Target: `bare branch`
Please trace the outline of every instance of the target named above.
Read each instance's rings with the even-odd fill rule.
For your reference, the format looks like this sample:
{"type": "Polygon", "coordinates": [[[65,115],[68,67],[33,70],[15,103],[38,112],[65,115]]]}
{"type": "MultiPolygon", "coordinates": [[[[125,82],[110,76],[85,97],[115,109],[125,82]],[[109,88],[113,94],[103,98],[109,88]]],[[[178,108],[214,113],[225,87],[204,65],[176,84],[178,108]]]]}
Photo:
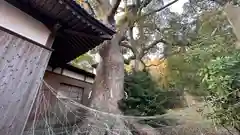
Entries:
{"type": "MultiPolygon", "coordinates": [[[[127,35],[126,37],[125,35],[121,37],[120,42],[124,41],[128,41],[127,35]]],[[[119,42],[119,44],[120,44],[120,43],[119,42]]]]}
{"type": "Polygon", "coordinates": [[[120,44],[120,46],[122,46],[131,50],[135,56],[135,51],[136,53],[135,49],[136,48],[134,48],[126,41],[122,41],[120,44]]]}
{"type": "Polygon", "coordinates": [[[99,4],[103,4],[102,1],[103,0],[96,0],[99,4]]]}
{"type": "Polygon", "coordinates": [[[136,4],[137,8],[140,8],[141,6],[141,0],[136,0],[136,4]]]}
{"type": "Polygon", "coordinates": [[[141,9],[145,7],[150,4],[152,0],[145,0],[143,1],[142,2],[140,8],[141,9]]]}
{"type": "Polygon", "coordinates": [[[148,46],[143,49],[142,52],[144,56],[150,49],[154,47],[159,43],[161,43],[159,42],[166,44],[170,44],[168,42],[163,39],[158,39],[160,40],[156,40],[148,46]]]}
{"type": "Polygon", "coordinates": [[[89,8],[92,13],[92,16],[96,16],[96,15],[93,8],[92,7],[91,5],[87,0],[86,3],[87,4],[89,8]]]}
{"type": "Polygon", "coordinates": [[[146,65],[142,59],[140,59],[141,64],[142,62],[143,67],[143,71],[146,71],[146,67],[147,69],[146,65]]]}
{"type": "Polygon", "coordinates": [[[124,59],[124,63],[128,65],[130,64],[130,61],[136,59],[135,55],[132,56],[127,59],[124,59]]]}
{"type": "Polygon", "coordinates": [[[105,11],[108,11],[111,7],[111,5],[108,0],[96,0],[101,8],[104,12],[104,13],[108,13],[105,11]]]}
{"type": "Polygon", "coordinates": [[[142,1],[140,5],[138,7],[137,15],[140,16],[141,16],[141,12],[143,8],[147,6],[147,5],[151,3],[152,0],[145,0],[143,1],[142,1]]]}
{"type": "Polygon", "coordinates": [[[80,5],[84,7],[83,8],[89,12],[90,10],[90,14],[93,16],[96,16],[95,12],[94,11],[94,10],[89,2],[90,1],[85,1],[83,2],[79,2],[80,5]]]}
{"type": "Polygon", "coordinates": [[[108,14],[109,17],[114,17],[115,13],[116,13],[119,6],[121,2],[121,0],[115,0],[115,2],[112,8],[108,14]]]}
{"type": "Polygon", "coordinates": [[[162,33],[161,27],[160,29],[156,24],[155,26],[154,26],[156,30],[158,33],[162,33]]]}
{"type": "Polygon", "coordinates": [[[158,66],[162,64],[167,57],[170,57],[175,55],[181,52],[179,51],[175,51],[177,52],[173,52],[168,54],[161,55],[163,56],[158,59],[162,61],[161,62],[157,64],[153,64],[147,65],[144,63],[143,62],[142,60],[141,60],[144,66],[144,69],[154,66],[158,66]]]}
{"type": "Polygon", "coordinates": [[[161,11],[170,6],[178,1],[179,0],[175,0],[165,5],[159,9],[157,9],[148,13],[145,14],[141,16],[138,20],[142,19],[148,16],[156,13],[161,11]]]}
{"type": "Polygon", "coordinates": [[[105,25],[113,25],[114,21],[114,17],[113,16],[109,16],[110,13],[108,12],[111,11],[112,7],[109,1],[110,0],[96,0],[98,4],[98,7],[102,17],[102,19],[105,25]]]}

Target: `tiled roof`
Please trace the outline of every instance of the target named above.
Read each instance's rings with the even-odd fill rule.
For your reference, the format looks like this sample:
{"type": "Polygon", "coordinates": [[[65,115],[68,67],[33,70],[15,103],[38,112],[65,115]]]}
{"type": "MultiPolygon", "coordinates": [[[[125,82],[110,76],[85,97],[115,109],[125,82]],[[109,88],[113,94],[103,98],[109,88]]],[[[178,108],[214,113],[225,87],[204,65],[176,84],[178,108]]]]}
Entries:
{"type": "Polygon", "coordinates": [[[54,67],[55,66],[60,66],[65,64],[74,59],[80,55],[92,49],[100,44],[105,40],[111,39],[113,34],[115,33],[114,30],[104,25],[98,20],[96,19],[86,11],[78,4],[72,0],[5,0],[8,2],[45,24],[49,29],[53,29],[55,24],[60,24],[60,29],[56,33],[56,37],[52,47],[54,51],[50,60],[50,65],[54,67]]]}

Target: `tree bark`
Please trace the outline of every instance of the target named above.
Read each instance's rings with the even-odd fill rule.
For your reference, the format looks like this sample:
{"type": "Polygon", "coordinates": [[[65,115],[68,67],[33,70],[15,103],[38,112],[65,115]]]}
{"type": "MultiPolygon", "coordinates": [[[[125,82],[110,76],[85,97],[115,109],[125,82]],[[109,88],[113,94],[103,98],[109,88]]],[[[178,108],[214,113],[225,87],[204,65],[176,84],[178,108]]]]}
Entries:
{"type": "MultiPolygon", "coordinates": [[[[90,106],[89,107],[99,111],[88,110],[85,118],[82,125],[79,125],[73,134],[76,135],[131,135],[130,131],[126,125],[126,121],[120,117],[111,114],[122,114],[118,107],[118,101],[123,98],[124,90],[123,86],[124,82],[124,61],[123,56],[120,51],[120,47],[119,44],[122,37],[126,31],[128,24],[126,21],[119,29],[117,33],[113,37],[111,41],[106,41],[102,44],[102,48],[100,48],[99,53],[101,57],[101,60],[97,68],[95,80],[93,87],[90,106]]],[[[105,20],[113,26],[116,24],[111,24],[115,21],[110,22],[109,16],[113,15],[107,15],[105,20]]],[[[117,10],[116,9],[115,5],[113,10],[117,10]]],[[[104,1],[100,1],[102,5],[104,1]]],[[[110,13],[115,12],[111,10],[110,13]]],[[[120,4],[117,1],[116,4],[120,4]]]]}
{"type": "Polygon", "coordinates": [[[140,69],[141,63],[141,59],[138,54],[136,54],[136,58],[134,63],[134,67],[133,71],[136,72],[142,70],[140,69]]]}
{"type": "MultiPolygon", "coordinates": [[[[113,43],[116,38],[111,41],[106,41],[100,51],[100,55],[102,59],[97,69],[97,75],[95,79],[92,96],[92,101],[90,107],[100,111],[109,113],[114,114],[122,114],[118,107],[118,102],[123,96],[124,69],[124,64],[123,57],[119,50],[120,49],[117,43],[113,43]]],[[[83,125],[75,132],[75,135],[83,134],[96,135],[127,135],[132,134],[125,125],[125,121],[121,118],[117,117],[107,114],[98,112],[94,112],[88,111],[86,118],[83,125]]]]}

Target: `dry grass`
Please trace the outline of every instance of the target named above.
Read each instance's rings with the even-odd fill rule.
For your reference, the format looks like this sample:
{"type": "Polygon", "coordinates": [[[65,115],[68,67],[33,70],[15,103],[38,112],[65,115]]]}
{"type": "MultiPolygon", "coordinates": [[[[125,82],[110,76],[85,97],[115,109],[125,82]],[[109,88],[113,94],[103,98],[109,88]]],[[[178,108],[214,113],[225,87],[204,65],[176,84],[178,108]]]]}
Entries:
{"type": "MultiPolygon", "coordinates": [[[[170,118],[175,119],[176,119],[179,124],[180,122],[180,125],[176,126],[162,127],[164,128],[158,129],[159,133],[159,135],[238,135],[238,133],[233,131],[233,129],[230,134],[226,129],[222,128],[218,128],[214,127],[211,121],[206,119],[202,116],[202,112],[199,112],[200,109],[203,109],[203,103],[196,101],[189,95],[186,96],[187,100],[188,107],[183,108],[179,109],[169,110],[170,115],[171,114],[170,118]]],[[[203,112],[207,113],[207,110],[203,110],[203,112]]]]}

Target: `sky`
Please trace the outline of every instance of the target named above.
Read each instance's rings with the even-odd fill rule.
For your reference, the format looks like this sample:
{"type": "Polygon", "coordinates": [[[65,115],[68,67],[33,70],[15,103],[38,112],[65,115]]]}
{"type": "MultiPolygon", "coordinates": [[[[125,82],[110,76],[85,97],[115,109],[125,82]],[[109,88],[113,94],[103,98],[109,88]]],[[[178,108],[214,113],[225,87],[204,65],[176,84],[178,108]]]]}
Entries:
{"type": "MultiPolygon", "coordinates": [[[[172,12],[176,12],[180,14],[183,12],[183,8],[182,8],[184,4],[185,3],[189,1],[187,0],[179,0],[179,1],[173,4],[169,7],[172,12]]],[[[165,0],[165,4],[169,3],[170,2],[174,0],[165,0]]],[[[124,3],[122,1],[119,6],[122,7],[124,7],[124,3]]],[[[114,19],[116,19],[119,17],[117,16],[121,16],[123,14],[119,13],[121,14],[116,15],[117,18],[114,19]]]]}
{"type": "Polygon", "coordinates": [[[177,2],[172,5],[171,5],[170,9],[172,12],[176,12],[181,14],[183,12],[183,8],[182,8],[184,4],[185,3],[189,1],[187,0],[180,0],[177,2]]]}
{"type": "MultiPolygon", "coordinates": [[[[188,0],[179,0],[179,1],[175,3],[172,5],[171,4],[170,10],[174,12],[182,13],[183,10],[182,7],[184,3],[188,2],[188,0]]],[[[165,0],[165,4],[169,3],[170,2],[174,0],[165,0]]],[[[121,2],[120,5],[120,7],[124,7],[124,2],[121,2]]],[[[130,0],[128,0],[128,4],[132,3],[132,1],[130,0]]]]}

